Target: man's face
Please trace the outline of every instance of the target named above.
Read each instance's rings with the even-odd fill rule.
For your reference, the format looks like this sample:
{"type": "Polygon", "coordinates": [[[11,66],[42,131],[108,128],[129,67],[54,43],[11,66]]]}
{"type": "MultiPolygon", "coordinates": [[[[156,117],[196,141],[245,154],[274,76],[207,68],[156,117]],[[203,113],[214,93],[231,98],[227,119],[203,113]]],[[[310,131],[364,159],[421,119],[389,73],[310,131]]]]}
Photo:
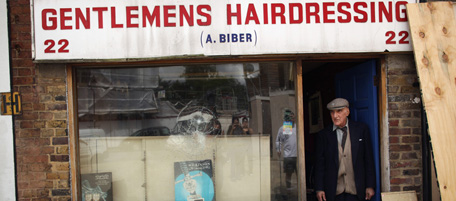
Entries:
{"type": "Polygon", "coordinates": [[[248,121],[247,120],[243,120],[242,125],[242,127],[247,128],[248,126],[248,121]]]}
{"type": "Polygon", "coordinates": [[[348,108],[346,107],[344,108],[335,110],[331,110],[330,112],[331,118],[335,126],[336,125],[337,127],[341,127],[345,126],[345,125],[347,121],[347,117],[348,117],[350,112],[348,108]]]}

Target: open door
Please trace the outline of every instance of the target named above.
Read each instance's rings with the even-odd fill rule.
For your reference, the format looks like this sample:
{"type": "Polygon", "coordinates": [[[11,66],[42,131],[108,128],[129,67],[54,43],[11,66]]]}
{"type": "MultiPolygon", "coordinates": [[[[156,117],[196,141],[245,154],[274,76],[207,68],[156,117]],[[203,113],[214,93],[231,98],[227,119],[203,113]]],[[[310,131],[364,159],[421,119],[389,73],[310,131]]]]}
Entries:
{"type": "Polygon", "coordinates": [[[374,77],[376,73],[376,64],[375,60],[370,60],[366,62],[355,66],[349,69],[339,73],[335,77],[336,97],[341,97],[347,99],[350,104],[350,119],[356,121],[364,122],[369,126],[372,140],[376,175],[376,184],[375,195],[372,201],[380,201],[380,179],[379,146],[378,123],[377,89],[374,85],[374,77]]]}

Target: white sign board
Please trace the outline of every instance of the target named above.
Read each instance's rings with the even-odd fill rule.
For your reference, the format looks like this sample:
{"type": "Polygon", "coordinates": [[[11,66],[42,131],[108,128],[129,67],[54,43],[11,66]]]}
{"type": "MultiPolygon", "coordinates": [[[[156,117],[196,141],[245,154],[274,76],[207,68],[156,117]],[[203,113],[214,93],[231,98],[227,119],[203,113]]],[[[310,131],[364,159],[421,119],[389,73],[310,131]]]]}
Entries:
{"type": "Polygon", "coordinates": [[[406,4],[415,1],[353,1],[331,0],[307,1],[287,0],[275,1],[261,0],[257,1],[237,0],[180,0],[176,1],[156,0],[136,0],[132,1],[118,0],[34,0],[32,5],[34,26],[34,60],[116,59],[133,59],[193,55],[204,55],[208,56],[221,55],[283,54],[310,53],[412,51],[406,13],[406,4]]]}

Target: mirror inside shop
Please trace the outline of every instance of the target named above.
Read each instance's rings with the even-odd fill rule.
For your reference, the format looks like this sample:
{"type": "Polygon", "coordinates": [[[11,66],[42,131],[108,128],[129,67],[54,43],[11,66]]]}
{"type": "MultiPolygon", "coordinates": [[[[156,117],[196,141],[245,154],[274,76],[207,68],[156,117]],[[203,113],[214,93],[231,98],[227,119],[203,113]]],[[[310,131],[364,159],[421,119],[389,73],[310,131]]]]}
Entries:
{"type": "Polygon", "coordinates": [[[296,126],[295,118],[296,108],[294,64],[289,62],[270,63],[242,63],[166,66],[115,67],[97,68],[81,67],[76,69],[76,82],[79,147],[80,195],[83,201],[106,201],[181,200],[185,201],[240,200],[298,200],[298,180],[296,126]]]}

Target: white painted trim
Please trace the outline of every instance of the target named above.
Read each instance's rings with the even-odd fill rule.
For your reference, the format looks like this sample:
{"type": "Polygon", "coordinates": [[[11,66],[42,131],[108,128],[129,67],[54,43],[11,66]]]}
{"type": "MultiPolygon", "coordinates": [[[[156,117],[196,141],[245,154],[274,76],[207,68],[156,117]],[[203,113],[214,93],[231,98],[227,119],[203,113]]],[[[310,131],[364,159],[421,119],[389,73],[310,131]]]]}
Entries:
{"type": "MultiPolygon", "coordinates": [[[[12,201],[16,200],[14,159],[14,146],[12,122],[12,116],[0,116],[0,178],[0,200],[5,201],[12,201]]],[[[0,71],[2,72],[0,76],[0,92],[11,92],[10,77],[9,50],[8,37],[7,3],[8,1],[4,0],[0,2],[0,71]]]]}

